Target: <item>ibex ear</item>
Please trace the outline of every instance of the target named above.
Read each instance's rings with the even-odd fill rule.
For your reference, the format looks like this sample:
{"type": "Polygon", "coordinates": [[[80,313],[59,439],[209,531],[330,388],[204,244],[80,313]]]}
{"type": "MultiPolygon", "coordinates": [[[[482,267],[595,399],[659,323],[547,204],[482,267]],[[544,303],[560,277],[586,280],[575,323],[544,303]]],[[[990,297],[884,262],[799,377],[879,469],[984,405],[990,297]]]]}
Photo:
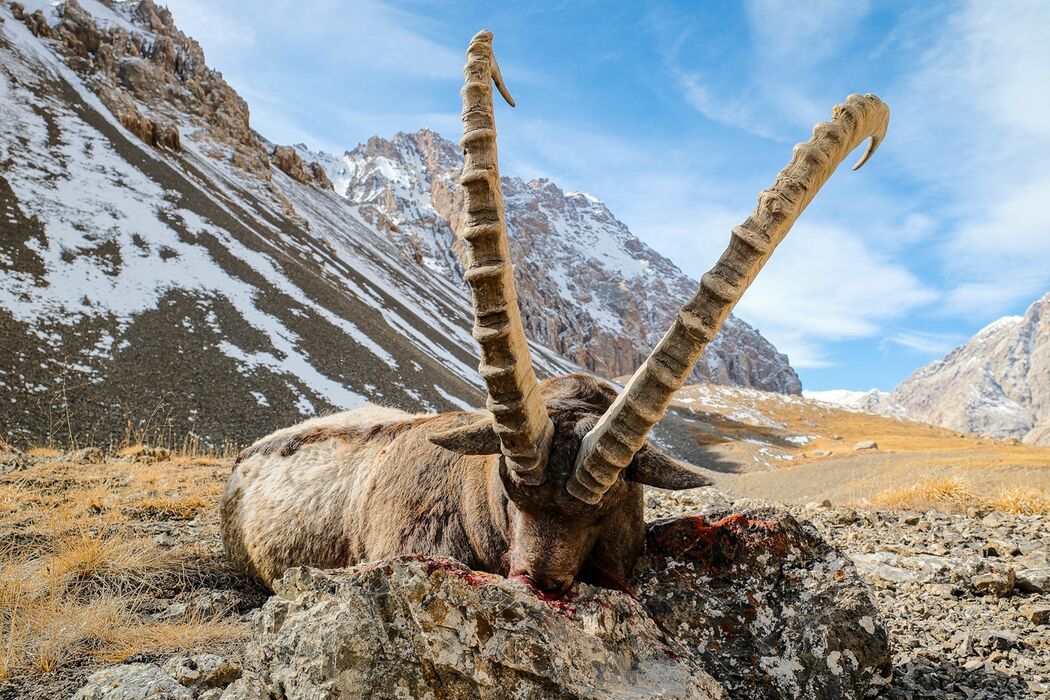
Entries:
{"type": "Polygon", "coordinates": [[[486,417],[471,423],[444,431],[433,433],[427,437],[434,444],[459,454],[468,455],[479,455],[498,454],[501,450],[501,443],[494,429],[494,425],[491,418],[486,417]]]}
{"type": "Polygon", "coordinates": [[[634,482],[669,490],[679,490],[703,487],[713,483],[710,479],[687,463],[677,459],[650,445],[646,445],[637,454],[625,473],[625,478],[634,482]]]}

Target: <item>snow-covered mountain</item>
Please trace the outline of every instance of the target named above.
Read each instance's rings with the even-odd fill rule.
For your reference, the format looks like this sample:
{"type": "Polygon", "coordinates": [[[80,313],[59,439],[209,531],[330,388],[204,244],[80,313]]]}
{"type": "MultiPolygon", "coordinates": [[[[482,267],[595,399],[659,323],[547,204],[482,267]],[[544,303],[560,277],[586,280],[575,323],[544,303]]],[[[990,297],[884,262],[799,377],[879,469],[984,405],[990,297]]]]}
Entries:
{"type": "MultiPolygon", "coordinates": [[[[550,181],[503,177],[507,221],[523,318],[530,336],[575,362],[609,378],[631,373],[651,351],[685,301],[694,294],[698,283],[643,243],[593,195],[564,191],[550,181]]],[[[321,163],[337,191],[361,206],[362,215],[425,267],[458,284],[461,280],[460,249],[455,233],[462,220],[462,200],[455,184],[463,164],[459,147],[426,128],[413,134],[399,133],[390,140],[375,137],[339,158],[300,149],[301,157],[321,163]]],[[[693,378],[786,393],[799,393],[802,385],[789,363],[756,329],[731,316],[699,364],[693,378]]]]}
{"type": "MultiPolygon", "coordinates": [[[[315,179],[306,184],[270,164],[274,149],[249,130],[247,106],[204,62],[199,46],[176,30],[168,13],[151,2],[103,4],[89,0],[33,9],[0,5],[0,210],[0,423],[9,439],[90,434],[99,442],[196,430],[205,438],[243,441],[312,413],[376,401],[416,410],[476,406],[482,398],[467,297],[458,285],[420,268],[360,217],[356,207],[315,179]]],[[[574,366],[538,345],[534,353],[540,374],[570,371],[574,366]]],[[[295,163],[285,159],[283,166],[296,175],[295,163]]]]}
{"type": "Polygon", "coordinates": [[[836,391],[804,392],[807,397],[873,412],[899,416],[948,428],[1002,439],[1014,438],[1033,445],[1050,445],[1050,297],[1050,292],[1029,307],[1023,316],[1008,316],[991,323],[964,344],[954,349],[944,358],[921,367],[889,393],[836,391]]]}
{"type": "MultiPolygon", "coordinates": [[[[209,441],[244,441],[310,414],[375,401],[416,411],[478,405],[482,399],[466,289],[460,280],[452,231],[459,219],[453,177],[460,164],[457,148],[428,132],[360,147],[357,156],[333,156],[273,145],[250,129],[248,104],[208,66],[199,45],[176,28],[169,12],[150,1],[30,0],[0,7],[0,436],[21,440],[90,435],[97,443],[195,433],[209,441]],[[365,157],[411,139],[415,161],[365,157]]],[[[550,183],[510,181],[508,203],[529,327],[535,340],[533,358],[541,376],[575,370],[574,359],[610,374],[623,374],[667,325],[663,315],[692,289],[671,264],[645,248],[592,197],[563,193],[550,183]],[[569,232],[592,253],[574,259],[569,248],[546,240],[569,232]],[[534,248],[528,253],[519,248],[528,235],[534,248]]],[[[744,323],[729,323],[707,369],[718,380],[797,392],[797,379],[784,358],[744,323]]]]}
{"type": "Polygon", "coordinates": [[[805,398],[832,404],[855,410],[876,413],[887,410],[889,393],[874,388],[867,391],[843,390],[804,390],[802,393],[805,398]]]}

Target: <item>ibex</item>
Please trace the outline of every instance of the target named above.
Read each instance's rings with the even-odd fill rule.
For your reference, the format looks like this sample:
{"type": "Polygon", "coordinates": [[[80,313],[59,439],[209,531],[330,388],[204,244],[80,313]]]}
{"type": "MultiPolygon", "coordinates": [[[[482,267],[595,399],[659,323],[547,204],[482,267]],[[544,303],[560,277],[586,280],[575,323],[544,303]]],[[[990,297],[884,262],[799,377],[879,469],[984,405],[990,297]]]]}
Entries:
{"type": "Polygon", "coordinates": [[[854,169],[864,164],[885,137],[890,111],[875,95],[850,95],[795,153],[746,221],[732,230],[730,244],[715,266],[702,277],[697,294],[681,309],[669,330],[618,396],[607,383],[579,374],[537,382],[518,308],[506,232],[497,155],[492,83],[513,107],[492,51],[492,33],[483,30],[468,47],[462,110],[466,221],[460,233],[465,246],[465,279],[471,291],[474,314],[473,336],[480,346],[480,374],[487,388],[486,410],[425,415],[365,415],[354,411],[308,421],[264,438],[240,454],[221,501],[222,535],[230,560],[268,585],[288,567],[305,564],[328,569],[408,553],[455,558],[476,569],[521,578],[547,595],[562,595],[576,579],[605,583],[627,580],[644,544],[643,485],[678,490],[709,484],[702,473],[658,450],[646,438],[740,297],[825,181],[853,149],[870,137],[869,149],[854,169]]]}

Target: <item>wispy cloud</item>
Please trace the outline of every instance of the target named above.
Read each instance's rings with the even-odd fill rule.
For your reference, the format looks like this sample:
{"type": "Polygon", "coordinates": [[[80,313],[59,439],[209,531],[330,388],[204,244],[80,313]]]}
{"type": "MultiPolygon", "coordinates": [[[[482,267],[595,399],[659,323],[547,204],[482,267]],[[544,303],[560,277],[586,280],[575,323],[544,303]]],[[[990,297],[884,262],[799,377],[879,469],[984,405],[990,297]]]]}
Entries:
{"type": "Polygon", "coordinates": [[[1042,2],[986,3],[969,1],[946,19],[928,49],[921,55],[916,71],[904,77],[894,95],[893,157],[943,202],[932,214],[945,220],[947,232],[940,247],[944,278],[949,289],[943,311],[979,324],[1033,298],[1050,287],[1050,222],[1046,204],[1050,199],[1050,92],[1045,88],[1050,66],[1046,38],[1050,33],[1050,6],[1042,2]]]}
{"type": "Polygon", "coordinates": [[[924,355],[933,356],[942,356],[965,340],[965,337],[959,334],[950,332],[946,333],[923,331],[905,330],[886,337],[880,344],[880,348],[885,349],[892,345],[900,346],[924,355]]]}
{"type": "Polygon", "coordinates": [[[334,3],[329,0],[281,0],[261,6],[242,0],[219,4],[193,0],[167,0],[179,27],[202,43],[210,64],[222,70],[227,80],[251,103],[252,126],[269,138],[280,142],[303,141],[315,147],[350,146],[377,131],[378,124],[388,124],[395,129],[447,126],[449,122],[427,123],[429,117],[452,114],[463,61],[463,47],[450,47],[444,39],[453,34],[437,20],[374,0],[334,3]],[[436,103],[420,88],[436,82],[447,84],[448,101],[436,103]]]}
{"type": "Polygon", "coordinates": [[[756,97],[757,91],[744,89],[732,95],[716,95],[714,89],[699,71],[685,72],[673,69],[676,81],[687,103],[703,116],[721,124],[740,129],[756,136],[768,139],[777,139],[781,137],[768,115],[763,118],[758,112],[756,97]]]}

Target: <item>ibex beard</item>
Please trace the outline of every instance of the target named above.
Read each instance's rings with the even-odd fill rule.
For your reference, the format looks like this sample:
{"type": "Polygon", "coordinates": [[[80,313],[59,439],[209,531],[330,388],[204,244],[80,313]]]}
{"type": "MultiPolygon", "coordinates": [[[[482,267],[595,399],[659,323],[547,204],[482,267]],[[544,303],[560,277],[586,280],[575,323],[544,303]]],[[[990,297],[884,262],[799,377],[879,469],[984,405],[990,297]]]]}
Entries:
{"type": "Polygon", "coordinates": [[[562,595],[577,578],[615,587],[628,579],[644,544],[642,485],[671,489],[695,488],[709,483],[702,473],[650,445],[647,438],[738,300],[819,189],[853,148],[871,138],[861,166],[885,137],[890,111],[877,97],[852,95],[834,109],[832,119],[815,126],[811,140],[798,146],[772,186],[760,194],[756,210],[732,232],[729,246],[673,321],[672,326],[618,396],[609,384],[578,374],[537,382],[516,298],[499,177],[492,87],[514,106],[493,56],[491,32],[480,32],[469,44],[463,91],[464,221],[459,234],[464,243],[464,277],[471,290],[474,315],[473,333],[481,352],[479,371],[487,390],[486,410],[418,416],[349,412],[307,422],[264,438],[239,456],[223,497],[221,509],[223,541],[231,561],[269,586],[286,568],[303,564],[330,569],[403,554],[455,558],[476,569],[518,577],[548,595],[562,595]]]}

